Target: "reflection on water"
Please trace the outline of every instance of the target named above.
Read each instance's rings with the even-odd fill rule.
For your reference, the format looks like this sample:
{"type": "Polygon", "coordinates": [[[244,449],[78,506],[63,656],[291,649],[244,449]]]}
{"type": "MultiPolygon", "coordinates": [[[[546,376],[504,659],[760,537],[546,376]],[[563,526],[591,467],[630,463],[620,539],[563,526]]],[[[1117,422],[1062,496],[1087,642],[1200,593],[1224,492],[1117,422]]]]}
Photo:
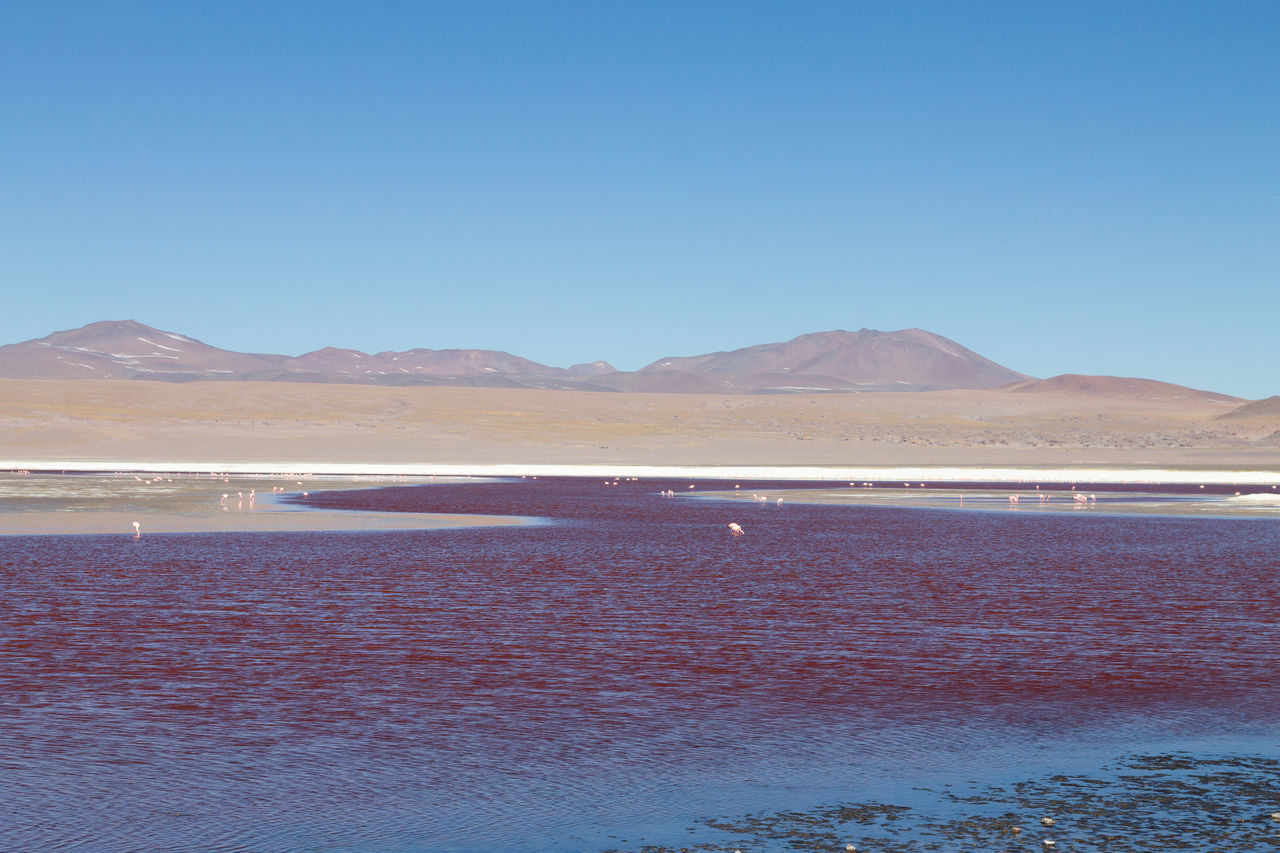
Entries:
{"type": "Polygon", "coordinates": [[[6,850],[83,844],[91,849],[356,849],[477,850],[516,843],[531,849],[596,850],[625,843],[681,843],[694,818],[818,803],[963,778],[999,780],[1029,767],[1084,766],[1145,745],[1217,739],[1220,748],[1275,746],[1280,612],[1274,595],[1280,524],[1253,521],[992,514],[789,504],[760,507],[659,497],[689,484],[541,480],[509,484],[443,485],[311,496],[328,507],[537,515],[555,522],[533,527],[431,532],[10,538],[0,544],[0,713],[3,717],[0,843],[6,850]],[[724,525],[736,519],[748,533],[733,538],[724,525]]]}

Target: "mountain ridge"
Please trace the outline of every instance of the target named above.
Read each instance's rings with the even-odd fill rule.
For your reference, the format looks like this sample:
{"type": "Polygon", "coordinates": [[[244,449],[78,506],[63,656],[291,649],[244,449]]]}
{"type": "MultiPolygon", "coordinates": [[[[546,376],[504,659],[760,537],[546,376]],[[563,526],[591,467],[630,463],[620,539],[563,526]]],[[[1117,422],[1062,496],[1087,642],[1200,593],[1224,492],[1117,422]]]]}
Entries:
{"type": "Polygon", "coordinates": [[[820,387],[834,382],[853,385],[844,390],[887,390],[903,385],[925,388],[987,388],[1031,378],[1006,368],[940,335],[914,328],[889,333],[864,328],[856,332],[841,330],[804,334],[784,343],[755,345],[737,350],[685,357],[666,357],[643,367],[637,373],[653,373],[664,370],[682,370],[729,376],[772,376],[782,387],[807,385],[820,387]]]}
{"type": "Polygon", "coordinates": [[[1067,374],[1041,381],[999,364],[945,337],[917,328],[885,332],[868,328],[807,333],[785,341],[697,355],[663,357],[633,371],[619,371],[604,360],[554,368],[504,351],[424,348],[368,353],[349,348],[325,347],[295,356],[265,353],[244,353],[218,348],[183,334],[158,329],[133,320],[99,322],[0,347],[0,379],[129,379],[177,382],[200,381],[260,381],[402,385],[444,385],[658,393],[794,393],[998,389],[1016,392],[1177,396],[1189,394],[1238,399],[1155,381],[1067,374]]]}

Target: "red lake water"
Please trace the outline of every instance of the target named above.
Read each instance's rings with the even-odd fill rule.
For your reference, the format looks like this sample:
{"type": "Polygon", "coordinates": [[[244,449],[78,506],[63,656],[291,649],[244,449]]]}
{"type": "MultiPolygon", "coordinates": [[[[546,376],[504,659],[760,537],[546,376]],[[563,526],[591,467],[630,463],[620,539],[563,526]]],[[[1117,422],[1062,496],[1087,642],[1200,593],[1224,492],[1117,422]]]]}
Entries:
{"type": "MultiPolygon", "coordinates": [[[[538,520],[528,526],[383,533],[6,537],[0,551],[0,848],[115,850],[637,850],[644,846],[797,850],[797,839],[705,822],[875,800],[936,816],[962,807],[943,795],[959,786],[999,786],[1061,774],[1100,773],[1124,756],[1158,752],[1221,760],[1251,755],[1264,799],[1280,778],[1267,762],[1280,758],[1280,521],[971,512],[910,508],[732,503],[659,496],[683,483],[553,479],[422,486],[310,495],[308,504],[330,508],[518,514],[538,520]]],[[[882,832],[878,816],[840,832],[882,832]]]]}

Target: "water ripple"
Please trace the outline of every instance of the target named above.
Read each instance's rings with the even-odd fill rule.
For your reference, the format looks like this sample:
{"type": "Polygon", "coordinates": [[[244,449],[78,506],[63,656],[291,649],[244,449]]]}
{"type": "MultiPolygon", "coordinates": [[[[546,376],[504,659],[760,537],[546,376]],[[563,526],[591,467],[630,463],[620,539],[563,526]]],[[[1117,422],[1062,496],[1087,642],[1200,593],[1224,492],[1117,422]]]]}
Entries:
{"type": "Polygon", "coordinates": [[[505,512],[555,519],[553,524],[524,528],[367,534],[284,534],[6,539],[0,562],[0,768],[0,793],[13,815],[0,825],[0,844],[11,849],[476,849],[514,837],[540,848],[587,849],[611,827],[669,827],[709,810],[748,811],[764,796],[870,779],[945,772],[969,754],[1010,750],[1024,758],[1046,742],[1084,751],[1090,743],[1271,726],[1280,697],[1272,672],[1280,646],[1280,607],[1269,593],[1280,543],[1278,524],[1214,520],[1010,516],[856,507],[786,506],[742,516],[742,506],[659,498],[660,483],[611,488],[566,481],[444,486],[319,496],[328,505],[386,510],[505,512]],[[736,516],[749,533],[730,538],[723,526],[736,516]]]}

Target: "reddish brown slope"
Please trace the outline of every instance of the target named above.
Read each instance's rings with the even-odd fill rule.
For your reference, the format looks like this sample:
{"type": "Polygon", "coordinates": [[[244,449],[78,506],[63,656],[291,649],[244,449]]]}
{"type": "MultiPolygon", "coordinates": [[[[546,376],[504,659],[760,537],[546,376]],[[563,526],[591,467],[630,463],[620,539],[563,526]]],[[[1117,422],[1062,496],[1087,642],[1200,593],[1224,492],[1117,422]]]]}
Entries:
{"type": "Polygon", "coordinates": [[[1139,399],[1197,399],[1221,401],[1233,401],[1239,398],[1208,391],[1193,389],[1170,383],[1146,379],[1097,375],[1064,374],[1041,380],[1034,380],[1012,384],[1001,389],[1010,393],[1029,394],[1065,394],[1087,396],[1121,397],[1139,399]]]}

